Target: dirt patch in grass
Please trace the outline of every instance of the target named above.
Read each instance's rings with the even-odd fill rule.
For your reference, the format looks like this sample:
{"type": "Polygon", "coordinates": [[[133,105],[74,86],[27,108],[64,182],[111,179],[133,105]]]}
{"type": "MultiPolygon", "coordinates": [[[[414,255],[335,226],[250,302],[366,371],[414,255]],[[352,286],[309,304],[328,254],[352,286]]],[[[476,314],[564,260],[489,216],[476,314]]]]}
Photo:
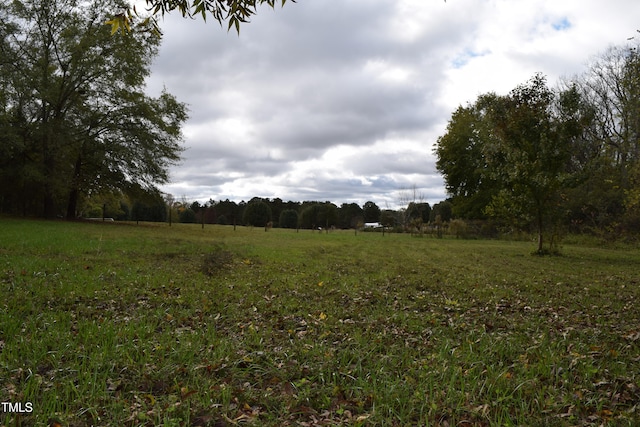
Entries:
{"type": "Polygon", "coordinates": [[[228,250],[223,246],[217,245],[212,248],[210,252],[206,253],[203,257],[203,259],[201,271],[208,276],[213,276],[221,272],[232,268],[234,262],[235,256],[232,252],[228,250]]]}

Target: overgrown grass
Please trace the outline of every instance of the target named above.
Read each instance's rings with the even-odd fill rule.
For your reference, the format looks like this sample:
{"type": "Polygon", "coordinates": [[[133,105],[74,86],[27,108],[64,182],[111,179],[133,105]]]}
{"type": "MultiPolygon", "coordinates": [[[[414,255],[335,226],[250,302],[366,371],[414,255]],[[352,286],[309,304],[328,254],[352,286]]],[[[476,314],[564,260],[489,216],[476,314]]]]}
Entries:
{"type": "Polygon", "coordinates": [[[404,235],[369,233],[269,230],[175,224],[131,225],[4,220],[0,225],[0,402],[33,403],[32,413],[0,413],[0,425],[45,425],[54,418],[64,426],[204,426],[259,425],[492,426],[639,425],[640,405],[640,253],[633,249],[610,249],[566,245],[559,257],[531,257],[532,244],[519,242],[419,239],[404,235]]]}

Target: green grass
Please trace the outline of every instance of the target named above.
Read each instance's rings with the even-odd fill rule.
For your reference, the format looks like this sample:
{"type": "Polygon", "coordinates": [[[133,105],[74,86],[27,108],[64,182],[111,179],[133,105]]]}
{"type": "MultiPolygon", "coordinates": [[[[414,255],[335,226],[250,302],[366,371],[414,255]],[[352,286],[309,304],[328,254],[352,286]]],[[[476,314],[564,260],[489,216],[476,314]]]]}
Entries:
{"type": "Polygon", "coordinates": [[[135,225],[0,220],[0,227],[0,402],[32,402],[33,412],[21,414],[0,413],[0,425],[43,425],[55,418],[64,426],[229,426],[233,425],[474,426],[631,426],[640,424],[640,252],[636,249],[614,249],[565,245],[560,256],[532,257],[533,243],[421,238],[393,234],[273,230],[175,224],[135,225]]]}

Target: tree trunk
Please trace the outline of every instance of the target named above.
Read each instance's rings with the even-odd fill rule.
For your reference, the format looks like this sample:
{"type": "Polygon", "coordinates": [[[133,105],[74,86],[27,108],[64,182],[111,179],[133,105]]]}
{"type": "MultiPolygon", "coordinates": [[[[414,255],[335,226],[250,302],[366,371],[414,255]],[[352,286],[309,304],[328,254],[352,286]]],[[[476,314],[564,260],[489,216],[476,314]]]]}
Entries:
{"type": "Polygon", "coordinates": [[[537,251],[540,255],[543,251],[543,233],[541,228],[539,228],[538,235],[538,247],[537,251]]]}
{"type": "Polygon", "coordinates": [[[45,129],[45,133],[42,137],[42,150],[43,184],[43,216],[48,219],[54,218],[56,214],[54,192],[54,185],[53,181],[55,174],[55,160],[52,152],[50,132],[46,118],[46,113],[43,108],[43,121],[45,129]]]}
{"type": "Polygon", "coordinates": [[[79,192],[77,188],[72,188],[69,195],[66,216],[66,220],[72,220],[76,218],[77,203],[78,199],[79,192]]]}
{"type": "Polygon", "coordinates": [[[543,251],[543,217],[541,209],[538,209],[537,218],[538,240],[538,244],[537,253],[542,255],[543,251]]]}
{"type": "Polygon", "coordinates": [[[43,208],[44,212],[43,214],[44,218],[50,219],[55,218],[56,213],[55,212],[55,203],[53,195],[51,193],[51,189],[45,184],[45,193],[43,201],[43,208]]]}
{"type": "Polygon", "coordinates": [[[44,192],[43,197],[43,216],[48,219],[55,218],[56,212],[54,192],[54,186],[53,182],[54,176],[55,163],[52,155],[45,148],[44,171],[44,177],[43,188],[44,192]]]}
{"type": "Polygon", "coordinates": [[[74,167],[74,171],[71,183],[71,188],[69,194],[66,215],[66,219],[71,220],[75,219],[76,217],[78,198],[79,200],[79,185],[82,163],[82,157],[79,155],[74,167]]]}

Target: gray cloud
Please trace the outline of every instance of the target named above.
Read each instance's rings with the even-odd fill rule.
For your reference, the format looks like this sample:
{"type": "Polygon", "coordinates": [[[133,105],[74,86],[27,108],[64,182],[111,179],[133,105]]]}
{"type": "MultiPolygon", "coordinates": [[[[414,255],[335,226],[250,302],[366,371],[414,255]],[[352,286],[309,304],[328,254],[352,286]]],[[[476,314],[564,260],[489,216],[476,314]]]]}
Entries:
{"type": "Polygon", "coordinates": [[[241,27],[240,37],[213,22],[183,19],[177,14],[169,15],[162,24],[165,36],[149,82],[149,92],[156,93],[163,87],[190,105],[191,117],[185,128],[185,160],[172,171],[172,183],[162,188],[178,197],[201,200],[230,198],[245,201],[254,196],[277,197],[287,200],[375,201],[381,205],[397,205],[401,189],[416,186],[431,204],[446,197],[441,177],[437,173],[431,147],[443,131],[453,109],[487,91],[506,92],[539,71],[548,74],[550,84],[558,77],[581,71],[587,60],[610,44],[621,44],[640,26],[629,16],[639,16],[640,5],[632,0],[613,0],[610,5],[587,5],[576,0],[563,2],[524,0],[515,5],[505,0],[459,0],[447,2],[412,0],[301,0],[273,10],[262,6],[251,22],[241,27]]]}

